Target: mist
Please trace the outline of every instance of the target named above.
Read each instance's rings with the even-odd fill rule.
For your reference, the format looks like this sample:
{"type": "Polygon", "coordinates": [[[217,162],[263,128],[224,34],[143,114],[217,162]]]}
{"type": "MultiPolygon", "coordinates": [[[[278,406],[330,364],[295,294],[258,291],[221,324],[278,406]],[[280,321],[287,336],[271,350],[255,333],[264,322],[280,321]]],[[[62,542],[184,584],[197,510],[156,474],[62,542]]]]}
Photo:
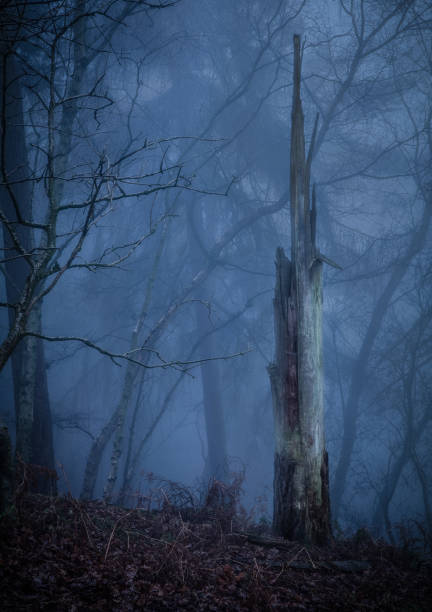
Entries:
{"type": "MultiPolygon", "coordinates": [[[[427,1],[391,2],[200,0],[145,2],[5,2],[1,11],[2,88],[0,329],[2,353],[0,417],[24,461],[58,472],[58,493],[134,507],[149,488],[148,475],[204,490],[211,479],[228,483],[243,475],[241,503],[256,521],[272,523],[274,435],[272,398],[268,370],[275,353],[273,304],[276,248],[291,248],[289,185],[294,33],[302,38],[302,99],[307,147],[319,114],[310,177],[316,189],[318,250],[337,266],[323,264],[323,353],[325,433],[329,462],[331,516],[334,530],[351,534],[362,528],[395,544],[402,526],[432,534],[431,241],[432,82],[431,7],[427,1]]],[[[53,484],[39,483],[39,492],[48,493],[53,484]]]]}

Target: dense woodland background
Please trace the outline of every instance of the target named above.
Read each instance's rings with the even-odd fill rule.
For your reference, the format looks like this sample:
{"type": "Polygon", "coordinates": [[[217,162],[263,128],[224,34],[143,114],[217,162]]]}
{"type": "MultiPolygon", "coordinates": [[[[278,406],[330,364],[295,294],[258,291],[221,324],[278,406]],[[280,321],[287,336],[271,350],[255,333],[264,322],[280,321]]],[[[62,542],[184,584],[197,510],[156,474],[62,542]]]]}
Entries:
{"type": "Polygon", "coordinates": [[[343,268],[324,267],[324,354],[326,421],[333,523],[346,531],[365,527],[394,541],[399,525],[432,533],[431,243],[432,185],[432,8],[428,0],[267,0],[93,1],[2,2],[1,187],[3,244],[0,284],[2,355],[0,415],[27,461],[56,469],[60,473],[59,490],[85,497],[100,497],[129,504],[146,491],[148,472],[192,485],[213,477],[229,482],[234,472],[245,470],[243,503],[259,517],[271,516],[273,465],[272,403],[267,368],[274,354],[273,313],[275,247],[289,248],[289,130],[291,106],[293,32],[304,40],[302,94],[308,140],[318,111],[320,116],[312,171],[317,193],[319,250],[343,268]]]}

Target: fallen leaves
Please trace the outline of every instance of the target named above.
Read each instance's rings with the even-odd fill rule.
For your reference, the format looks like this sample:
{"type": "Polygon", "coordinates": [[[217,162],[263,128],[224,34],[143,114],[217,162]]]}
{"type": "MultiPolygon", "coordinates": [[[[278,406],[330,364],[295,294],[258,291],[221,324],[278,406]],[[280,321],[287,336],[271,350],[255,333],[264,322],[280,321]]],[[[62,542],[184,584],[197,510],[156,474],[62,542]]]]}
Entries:
{"type": "Polygon", "coordinates": [[[403,556],[395,549],[370,540],[361,548],[351,541],[339,542],[326,549],[244,533],[232,518],[225,522],[210,514],[185,515],[173,508],[158,512],[125,509],[98,502],[80,502],[68,497],[52,498],[32,495],[24,499],[17,519],[0,522],[0,607],[1,611],[32,610],[74,611],[93,610],[145,611],[176,610],[307,610],[321,611],[354,610],[427,610],[432,608],[432,577],[430,564],[424,563],[415,568],[404,564],[403,556]]]}

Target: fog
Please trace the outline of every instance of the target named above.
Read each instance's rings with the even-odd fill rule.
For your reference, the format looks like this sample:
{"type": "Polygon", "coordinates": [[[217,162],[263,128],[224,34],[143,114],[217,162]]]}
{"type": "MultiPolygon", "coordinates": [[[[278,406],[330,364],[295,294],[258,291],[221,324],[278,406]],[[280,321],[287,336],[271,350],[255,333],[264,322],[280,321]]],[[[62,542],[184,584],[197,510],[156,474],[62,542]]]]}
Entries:
{"type": "Polygon", "coordinates": [[[432,532],[431,452],[432,416],[431,359],[431,309],[432,9],[428,1],[259,0],[192,0],[145,2],[66,2],[26,3],[6,2],[2,14],[2,256],[0,330],[5,357],[0,374],[1,416],[15,444],[21,394],[31,388],[32,450],[25,460],[57,470],[59,492],[134,505],[147,488],[147,474],[201,488],[212,477],[228,482],[244,471],[241,503],[257,520],[272,520],[274,442],[272,400],[267,368],[274,358],[273,301],[276,247],[290,250],[289,167],[294,33],[302,40],[302,96],[307,146],[319,113],[311,173],[317,196],[317,241],[321,252],[339,267],[324,264],[323,317],[326,445],[329,453],[331,510],[334,527],[349,533],[363,527],[394,542],[400,525],[432,532]],[[26,304],[21,300],[32,260],[42,271],[26,304]],[[32,368],[13,375],[13,355],[35,354],[32,368]],[[12,351],[6,352],[21,307],[28,313],[12,351]],[[25,248],[18,250],[11,227],[15,228],[25,248]]]}

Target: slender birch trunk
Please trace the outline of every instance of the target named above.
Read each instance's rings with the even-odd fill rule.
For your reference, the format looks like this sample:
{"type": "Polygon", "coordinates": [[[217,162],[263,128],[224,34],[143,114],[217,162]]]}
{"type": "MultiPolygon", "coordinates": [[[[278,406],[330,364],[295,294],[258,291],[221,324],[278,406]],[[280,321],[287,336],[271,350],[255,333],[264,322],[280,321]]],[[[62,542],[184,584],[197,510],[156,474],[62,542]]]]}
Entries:
{"type": "MultiPolygon", "coordinates": [[[[119,468],[119,464],[123,450],[124,438],[124,427],[128,409],[134,389],[134,383],[137,372],[137,366],[129,362],[127,364],[122,393],[120,401],[115,410],[116,418],[114,443],[111,458],[110,471],[104,489],[104,497],[105,501],[110,502],[113,494],[117,478],[119,468]]],[[[135,329],[133,336],[131,346],[134,350],[136,347],[137,334],[135,329]]]]}
{"type": "MultiPolygon", "coordinates": [[[[86,466],[81,496],[82,499],[91,499],[93,496],[100,464],[102,460],[104,451],[114,434],[114,441],[110,463],[110,471],[104,489],[104,497],[107,501],[111,500],[118,477],[120,460],[123,452],[124,440],[124,429],[128,410],[134,391],[134,384],[140,367],[128,362],[126,368],[121,397],[109,421],[92,444],[86,466]]],[[[146,319],[159,266],[169,227],[169,219],[163,229],[150,276],[147,282],[145,295],[141,311],[130,339],[130,351],[137,349],[139,336],[146,319]]],[[[125,486],[126,480],[131,481],[132,475],[128,473],[131,453],[132,438],[134,432],[131,428],[124,469],[123,482],[121,486],[120,498],[124,499],[126,491],[125,486]]],[[[160,338],[156,332],[150,336],[153,344],[160,338]]],[[[138,404],[132,416],[132,422],[136,423],[138,404]]],[[[148,361],[150,353],[146,353],[143,359],[143,368],[148,361]]]]}
{"type": "MultiPolygon", "coordinates": [[[[134,384],[138,371],[138,366],[128,362],[123,386],[122,397],[116,410],[117,418],[113,450],[111,458],[111,466],[109,475],[104,490],[104,497],[106,501],[110,501],[113,494],[114,488],[118,477],[120,460],[123,453],[124,439],[124,428],[128,410],[134,390],[134,384]]],[[[130,350],[138,349],[138,342],[139,336],[145,322],[150,305],[154,286],[159,268],[160,262],[168,231],[169,223],[169,219],[164,226],[152,268],[152,272],[147,282],[143,305],[130,341],[130,350]]],[[[133,439],[134,428],[131,428],[125,466],[126,474],[128,470],[133,439]]],[[[139,405],[137,401],[132,418],[133,424],[135,426],[139,405]]],[[[148,360],[148,355],[145,354],[143,364],[148,360]]]]}

